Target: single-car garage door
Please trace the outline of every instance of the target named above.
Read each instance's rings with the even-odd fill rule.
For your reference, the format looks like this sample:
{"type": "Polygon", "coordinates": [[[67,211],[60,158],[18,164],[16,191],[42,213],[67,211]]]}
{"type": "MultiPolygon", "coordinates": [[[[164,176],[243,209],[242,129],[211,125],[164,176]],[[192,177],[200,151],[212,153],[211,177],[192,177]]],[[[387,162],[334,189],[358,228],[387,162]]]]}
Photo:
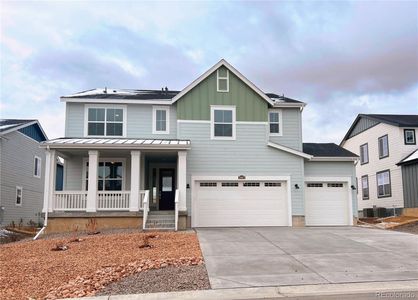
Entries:
{"type": "Polygon", "coordinates": [[[230,181],[195,181],[195,187],[194,198],[193,227],[204,227],[253,226],[290,226],[289,210],[286,183],[285,181],[250,181],[246,182],[230,181]]]}
{"type": "Polygon", "coordinates": [[[350,225],[349,213],[350,215],[347,187],[347,182],[311,182],[306,184],[305,189],[305,222],[306,226],[322,226],[345,225],[350,225]]]}

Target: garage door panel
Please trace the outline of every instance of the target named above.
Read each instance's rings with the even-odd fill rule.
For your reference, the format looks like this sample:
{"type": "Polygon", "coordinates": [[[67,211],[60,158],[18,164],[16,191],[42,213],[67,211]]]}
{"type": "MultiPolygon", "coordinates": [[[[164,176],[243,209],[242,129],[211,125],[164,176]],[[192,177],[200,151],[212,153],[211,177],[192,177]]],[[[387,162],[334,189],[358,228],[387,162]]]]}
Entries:
{"type": "Polygon", "coordinates": [[[200,186],[199,182],[196,185],[195,199],[192,200],[196,202],[195,221],[195,227],[238,226],[288,226],[287,190],[284,182],[273,186],[264,186],[263,182],[258,183],[258,186],[244,186],[241,181],[238,187],[234,186],[222,186],[222,182],[217,182],[215,186],[200,186]]]}
{"type": "Polygon", "coordinates": [[[305,192],[305,222],[307,226],[322,226],[345,225],[349,225],[349,211],[348,202],[347,183],[340,183],[336,185],[334,184],[329,185],[326,183],[319,183],[314,184],[307,184],[305,192]]]}

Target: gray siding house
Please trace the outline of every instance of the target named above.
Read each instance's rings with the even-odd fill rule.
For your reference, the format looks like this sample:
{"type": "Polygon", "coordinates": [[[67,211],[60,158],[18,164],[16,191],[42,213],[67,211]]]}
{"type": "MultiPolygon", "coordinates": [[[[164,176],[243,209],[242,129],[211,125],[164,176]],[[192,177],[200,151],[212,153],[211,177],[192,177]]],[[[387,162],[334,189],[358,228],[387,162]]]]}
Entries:
{"type": "Polygon", "coordinates": [[[66,108],[65,137],[43,142],[42,147],[46,149],[44,211],[48,216],[48,232],[64,231],[76,226],[84,226],[90,218],[96,218],[99,227],[170,228],[248,226],[297,226],[352,225],[357,212],[354,162],[358,159],[356,155],[334,144],[303,144],[302,139],[302,112],[307,103],[262,91],[225,60],[221,60],[181,91],[159,90],[136,90],[96,89],[60,97],[66,108]],[[56,170],[54,163],[56,156],[65,158],[63,191],[56,191],[54,181],[56,170]]]}
{"type": "Polygon", "coordinates": [[[39,147],[39,143],[48,140],[41,126],[37,120],[26,120],[4,119],[0,121],[0,226],[5,226],[9,225],[13,222],[17,225],[22,222],[24,226],[30,221],[37,223],[42,222],[41,214],[43,199],[45,150],[39,147]]]}

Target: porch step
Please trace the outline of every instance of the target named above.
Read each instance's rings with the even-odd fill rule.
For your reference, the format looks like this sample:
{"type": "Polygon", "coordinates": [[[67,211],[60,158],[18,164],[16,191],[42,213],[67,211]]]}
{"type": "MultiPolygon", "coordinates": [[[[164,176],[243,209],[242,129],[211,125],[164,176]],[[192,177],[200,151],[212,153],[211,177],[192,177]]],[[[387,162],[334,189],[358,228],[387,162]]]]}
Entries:
{"type": "Polygon", "coordinates": [[[176,229],[175,228],[175,220],[174,211],[150,211],[147,220],[144,231],[145,230],[167,230],[167,231],[176,229]]]}

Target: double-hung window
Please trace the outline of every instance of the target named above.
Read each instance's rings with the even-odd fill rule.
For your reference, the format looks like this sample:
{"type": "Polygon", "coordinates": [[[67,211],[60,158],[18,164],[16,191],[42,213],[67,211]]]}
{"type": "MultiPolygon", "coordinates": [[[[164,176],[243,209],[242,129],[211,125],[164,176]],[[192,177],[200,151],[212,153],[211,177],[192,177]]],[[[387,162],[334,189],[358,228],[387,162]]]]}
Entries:
{"type": "Polygon", "coordinates": [[[35,156],[34,159],[34,171],[33,176],[39,178],[41,177],[41,158],[37,156],[35,156]]]}
{"type": "Polygon", "coordinates": [[[368,148],[368,144],[367,143],[360,146],[360,160],[361,164],[365,164],[369,162],[368,148]]]}
{"type": "Polygon", "coordinates": [[[168,134],[169,132],[169,112],[170,108],[167,106],[153,106],[153,134],[168,134]]]}
{"type": "Polygon", "coordinates": [[[368,200],[369,198],[369,184],[368,177],[366,174],[364,177],[363,175],[361,179],[362,189],[362,199],[364,200],[368,200]]]}
{"type": "Polygon", "coordinates": [[[405,145],[414,145],[416,144],[416,140],[415,131],[414,129],[404,129],[404,141],[405,145]]]}
{"type": "Polygon", "coordinates": [[[281,111],[277,110],[273,110],[275,111],[269,111],[269,131],[270,135],[282,135],[281,116],[281,111]]]}
{"type": "Polygon", "coordinates": [[[121,107],[87,107],[87,136],[100,136],[117,137],[121,137],[125,136],[125,129],[124,122],[126,122],[125,117],[125,108],[121,107]]]}
{"type": "Polygon", "coordinates": [[[211,106],[211,139],[218,139],[231,140],[235,139],[235,106],[211,106]]]}
{"type": "Polygon", "coordinates": [[[16,186],[16,194],[15,205],[17,206],[21,206],[22,204],[23,194],[22,187],[18,186],[16,186]]]}
{"type": "Polygon", "coordinates": [[[229,92],[229,70],[225,68],[219,68],[217,71],[217,92],[229,92]]]}
{"type": "Polygon", "coordinates": [[[388,135],[384,135],[384,136],[378,138],[378,141],[379,157],[381,159],[389,156],[389,150],[388,139],[388,135]]]}
{"type": "Polygon", "coordinates": [[[378,198],[385,197],[390,197],[391,195],[391,188],[390,171],[386,170],[381,172],[376,173],[377,183],[377,188],[378,198]]]}
{"type": "MultiPolygon", "coordinates": [[[[99,162],[98,167],[98,174],[97,172],[98,179],[98,185],[97,187],[98,191],[121,191],[123,188],[123,182],[124,178],[123,177],[124,173],[123,166],[123,161],[118,161],[104,160],[99,162]]],[[[89,177],[88,170],[89,162],[86,162],[85,167],[86,165],[85,180],[85,189],[88,190],[88,183],[89,177]]]]}

